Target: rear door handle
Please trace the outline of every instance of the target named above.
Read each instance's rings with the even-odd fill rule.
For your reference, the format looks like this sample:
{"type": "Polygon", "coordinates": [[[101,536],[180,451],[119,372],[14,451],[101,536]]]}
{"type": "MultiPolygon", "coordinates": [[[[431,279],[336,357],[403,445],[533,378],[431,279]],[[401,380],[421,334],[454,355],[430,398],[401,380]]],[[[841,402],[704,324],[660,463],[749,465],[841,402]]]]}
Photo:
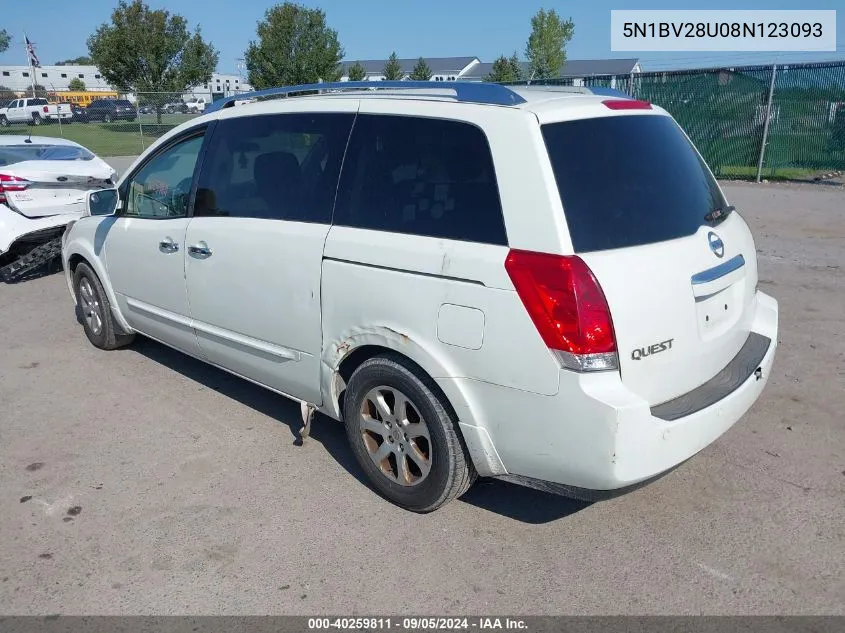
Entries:
{"type": "Polygon", "coordinates": [[[194,245],[188,246],[189,253],[195,256],[202,258],[206,258],[212,256],[212,249],[203,241],[202,241],[194,245]]]}
{"type": "Polygon", "coordinates": [[[173,253],[179,251],[179,244],[173,241],[171,237],[167,237],[159,242],[159,248],[162,252],[167,253],[173,253]]]}

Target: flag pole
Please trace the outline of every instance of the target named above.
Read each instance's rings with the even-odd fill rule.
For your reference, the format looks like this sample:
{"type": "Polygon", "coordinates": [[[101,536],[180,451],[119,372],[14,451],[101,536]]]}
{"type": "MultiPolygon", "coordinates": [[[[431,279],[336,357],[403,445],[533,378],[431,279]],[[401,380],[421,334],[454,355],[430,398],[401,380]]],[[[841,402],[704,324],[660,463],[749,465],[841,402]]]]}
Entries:
{"type": "Polygon", "coordinates": [[[32,58],[29,47],[28,42],[28,37],[24,31],[25,39],[25,46],[30,72],[30,76],[32,88],[32,97],[35,98],[36,96],[36,90],[35,75],[32,63],[32,58]]]}

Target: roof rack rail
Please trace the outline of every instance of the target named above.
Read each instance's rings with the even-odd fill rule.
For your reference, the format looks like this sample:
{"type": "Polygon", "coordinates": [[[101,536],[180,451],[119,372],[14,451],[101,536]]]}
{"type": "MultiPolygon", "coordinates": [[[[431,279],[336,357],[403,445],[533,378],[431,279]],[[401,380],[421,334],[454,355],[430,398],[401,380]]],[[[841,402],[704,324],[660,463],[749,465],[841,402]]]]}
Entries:
{"type": "Polygon", "coordinates": [[[236,101],[266,97],[288,95],[292,93],[316,91],[365,89],[454,90],[456,100],[462,102],[505,106],[525,103],[525,99],[509,88],[500,84],[459,81],[450,82],[414,81],[346,81],[308,84],[271,88],[227,97],[213,102],[205,111],[210,112],[233,106],[236,101]]]}

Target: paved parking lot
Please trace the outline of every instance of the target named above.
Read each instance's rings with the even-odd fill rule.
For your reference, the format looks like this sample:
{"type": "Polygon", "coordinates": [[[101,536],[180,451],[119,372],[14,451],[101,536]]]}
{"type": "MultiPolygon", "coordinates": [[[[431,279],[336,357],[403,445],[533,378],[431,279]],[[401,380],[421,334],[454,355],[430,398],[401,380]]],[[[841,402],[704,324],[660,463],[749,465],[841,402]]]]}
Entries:
{"type": "Polygon", "coordinates": [[[748,415],[716,443],[662,480],[619,499],[589,506],[499,482],[482,482],[465,497],[428,516],[405,512],[382,500],[367,487],[347,447],[341,426],[324,418],[316,420],[311,441],[295,447],[298,407],[287,400],[146,340],[110,354],[92,348],[76,321],[61,274],[0,288],[0,610],[5,614],[267,613],[278,614],[429,613],[800,614],[845,613],[845,189],[837,186],[726,185],[726,189],[756,233],[762,288],[781,301],[781,344],[768,390],[748,415]]]}

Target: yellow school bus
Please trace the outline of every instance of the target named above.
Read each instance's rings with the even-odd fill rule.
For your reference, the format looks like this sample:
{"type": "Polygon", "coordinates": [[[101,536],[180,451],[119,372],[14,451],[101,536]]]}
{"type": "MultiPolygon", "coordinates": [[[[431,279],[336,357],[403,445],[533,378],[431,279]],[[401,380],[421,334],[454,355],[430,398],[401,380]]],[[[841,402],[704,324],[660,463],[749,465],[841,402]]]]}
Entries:
{"type": "Polygon", "coordinates": [[[118,93],[110,91],[50,91],[47,96],[48,102],[52,103],[65,102],[78,104],[84,107],[91,103],[93,100],[109,98],[110,99],[118,99],[118,93]]]}

